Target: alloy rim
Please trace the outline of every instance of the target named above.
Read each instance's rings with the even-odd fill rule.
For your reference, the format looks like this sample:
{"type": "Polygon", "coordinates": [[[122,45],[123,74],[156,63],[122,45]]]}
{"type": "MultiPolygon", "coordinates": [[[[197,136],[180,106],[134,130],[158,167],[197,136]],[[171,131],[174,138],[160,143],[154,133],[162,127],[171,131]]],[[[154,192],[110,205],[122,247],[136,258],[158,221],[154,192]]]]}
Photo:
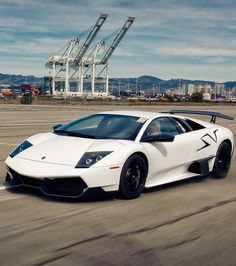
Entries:
{"type": "Polygon", "coordinates": [[[219,171],[222,173],[226,173],[229,169],[230,165],[230,155],[227,149],[223,149],[220,154],[218,160],[219,171]]]}
{"type": "Polygon", "coordinates": [[[128,169],[126,173],[126,184],[129,191],[137,191],[139,188],[141,184],[142,179],[141,176],[141,172],[140,167],[138,163],[134,163],[136,164],[131,165],[128,169]]]}

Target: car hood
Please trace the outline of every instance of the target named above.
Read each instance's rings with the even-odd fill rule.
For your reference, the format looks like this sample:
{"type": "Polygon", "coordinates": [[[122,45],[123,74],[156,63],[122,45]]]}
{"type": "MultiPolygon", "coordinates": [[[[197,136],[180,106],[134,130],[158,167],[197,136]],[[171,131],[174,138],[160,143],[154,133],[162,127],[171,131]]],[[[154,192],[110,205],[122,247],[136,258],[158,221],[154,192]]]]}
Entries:
{"type": "Polygon", "coordinates": [[[71,165],[75,166],[78,162],[85,152],[94,151],[114,151],[125,145],[120,142],[115,140],[98,140],[68,136],[62,136],[54,134],[52,135],[46,140],[42,140],[38,143],[34,140],[33,146],[16,156],[24,159],[42,162],[49,163],[59,164],[64,165],[71,165]]]}

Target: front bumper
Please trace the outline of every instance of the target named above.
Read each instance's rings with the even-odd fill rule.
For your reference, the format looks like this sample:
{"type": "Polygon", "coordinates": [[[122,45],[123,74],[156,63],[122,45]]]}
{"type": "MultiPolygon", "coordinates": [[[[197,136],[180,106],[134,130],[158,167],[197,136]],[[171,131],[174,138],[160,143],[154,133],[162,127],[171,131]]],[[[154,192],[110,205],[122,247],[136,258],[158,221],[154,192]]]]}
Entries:
{"type": "Polygon", "coordinates": [[[20,174],[8,167],[8,172],[6,178],[5,185],[10,188],[13,187],[25,187],[37,189],[41,191],[44,194],[48,196],[64,197],[71,198],[78,198],[83,196],[87,196],[95,193],[98,194],[105,194],[105,191],[100,187],[89,188],[86,184],[80,177],[64,178],[49,178],[39,179],[26,176],[20,174]]]}
{"type": "Polygon", "coordinates": [[[87,186],[87,189],[90,189],[100,187],[107,192],[117,191],[119,187],[119,181],[121,169],[122,168],[111,170],[109,166],[101,167],[80,168],[76,168],[71,165],[64,165],[53,163],[42,162],[24,159],[17,156],[13,158],[8,157],[5,162],[6,164],[8,174],[10,169],[11,169],[21,176],[28,178],[32,178],[38,182],[42,182],[36,180],[44,180],[44,184],[48,184],[49,180],[57,180],[52,182],[57,184],[59,183],[58,179],[63,179],[64,183],[68,182],[64,179],[71,179],[73,182],[76,178],[80,178],[87,186]]]}

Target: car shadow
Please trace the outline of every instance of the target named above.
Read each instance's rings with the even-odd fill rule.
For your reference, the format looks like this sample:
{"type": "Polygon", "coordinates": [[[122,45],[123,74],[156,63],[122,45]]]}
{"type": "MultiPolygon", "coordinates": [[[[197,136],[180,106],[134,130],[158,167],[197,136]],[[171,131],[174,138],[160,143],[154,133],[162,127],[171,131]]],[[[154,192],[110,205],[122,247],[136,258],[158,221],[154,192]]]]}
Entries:
{"type": "MultiPolygon", "coordinates": [[[[8,191],[15,194],[21,194],[28,195],[34,197],[39,198],[42,200],[53,202],[70,203],[70,204],[75,203],[82,203],[97,202],[112,201],[116,199],[124,200],[123,199],[123,198],[119,196],[117,192],[101,193],[87,195],[77,198],[60,197],[50,196],[43,194],[40,190],[32,188],[22,187],[18,187],[14,188],[7,188],[7,192],[8,191]]],[[[207,179],[209,178],[213,178],[211,175],[206,177],[198,176],[166,184],[161,185],[154,187],[146,189],[142,192],[145,194],[153,193],[159,191],[169,190],[180,186],[185,186],[190,185],[196,183],[203,182],[207,179]]]]}
{"type": "Polygon", "coordinates": [[[109,201],[114,200],[116,196],[114,192],[110,193],[95,194],[91,194],[88,196],[82,196],[78,198],[53,196],[49,196],[44,194],[44,193],[37,189],[25,187],[17,187],[13,188],[7,188],[6,190],[14,194],[22,195],[22,194],[41,199],[42,200],[51,202],[72,203],[79,203],[94,202],[109,201]]]}

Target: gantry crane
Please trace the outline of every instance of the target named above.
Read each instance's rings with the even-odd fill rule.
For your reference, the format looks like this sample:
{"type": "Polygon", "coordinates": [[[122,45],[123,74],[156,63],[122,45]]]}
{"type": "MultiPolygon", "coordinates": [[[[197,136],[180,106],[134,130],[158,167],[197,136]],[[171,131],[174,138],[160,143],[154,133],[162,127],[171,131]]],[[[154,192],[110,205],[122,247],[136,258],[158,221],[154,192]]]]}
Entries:
{"type": "Polygon", "coordinates": [[[128,18],[124,24],[123,26],[115,37],[114,39],[104,54],[100,62],[100,64],[107,64],[109,58],[110,58],[114,51],[116,49],[120,42],[123,38],[126,33],[134,21],[135,19],[135,17],[128,17],[128,18]]]}
{"type": "Polygon", "coordinates": [[[82,59],[89,47],[101,28],[105,21],[108,15],[106,14],[101,14],[87,36],[84,42],[80,46],[80,42],[79,38],[74,38],[65,46],[58,52],[58,54],[49,58],[46,66],[52,68],[52,95],[55,91],[55,87],[56,79],[59,79],[59,73],[66,71],[65,80],[65,93],[69,92],[70,82],[70,67],[72,66],[76,67],[80,65],[82,59]]]}
{"type": "Polygon", "coordinates": [[[79,65],[82,60],[83,57],[88,49],[90,45],[101,28],[106,19],[108,15],[106,14],[101,14],[99,18],[94,26],[88,35],[85,41],[79,50],[78,53],[75,58],[74,63],[77,65],[79,65]]]}
{"type": "Polygon", "coordinates": [[[91,85],[92,95],[95,95],[95,83],[97,82],[102,83],[102,81],[105,85],[105,95],[109,94],[108,93],[108,67],[109,69],[108,61],[111,56],[115,50],[134,21],[136,17],[128,17],[122,28],[120,29],[111,43],[108,47],[109,48],[104,49],[105,45],[104,41],[100,41],[96,43],[95,47],[93,50],[93,56],[88,57],[83,59],[80,64],[79,67],[78,76],[78,80],[79,94],[83,94],[84,93],[83,89],[84,81],[89,82],[91,82],[91,85]],[[92,78],[89,79],[87,78],[84,79],[84,75],[86,71],[87,73],[90,67],[92,71],[91,75],[86,75],[92,78]],[[102,69],[96,77],[96,68],[97,66],[101,66],[103,65],[102,69]],[[103,82],[101,78],[99,78],[104,72],[105,76],[104,80],[103,82]]]}
{"type": "Polygon", "coordinates": [[[72,38],[55,56],[49,57],[47,64],[46,62],[46,67],[48,67],[52,69],[52,94],[54,94],[55,90],[56,79],[59,80],[58,76],[62,71],[66,71],[65,83],[65,87],[68,87],[69,81],[68,82],[69,72],[69,64],[74,61],[74,55],[73,50],[74,52],[78,49],[79,45],[79,38],[72,38]]]}

